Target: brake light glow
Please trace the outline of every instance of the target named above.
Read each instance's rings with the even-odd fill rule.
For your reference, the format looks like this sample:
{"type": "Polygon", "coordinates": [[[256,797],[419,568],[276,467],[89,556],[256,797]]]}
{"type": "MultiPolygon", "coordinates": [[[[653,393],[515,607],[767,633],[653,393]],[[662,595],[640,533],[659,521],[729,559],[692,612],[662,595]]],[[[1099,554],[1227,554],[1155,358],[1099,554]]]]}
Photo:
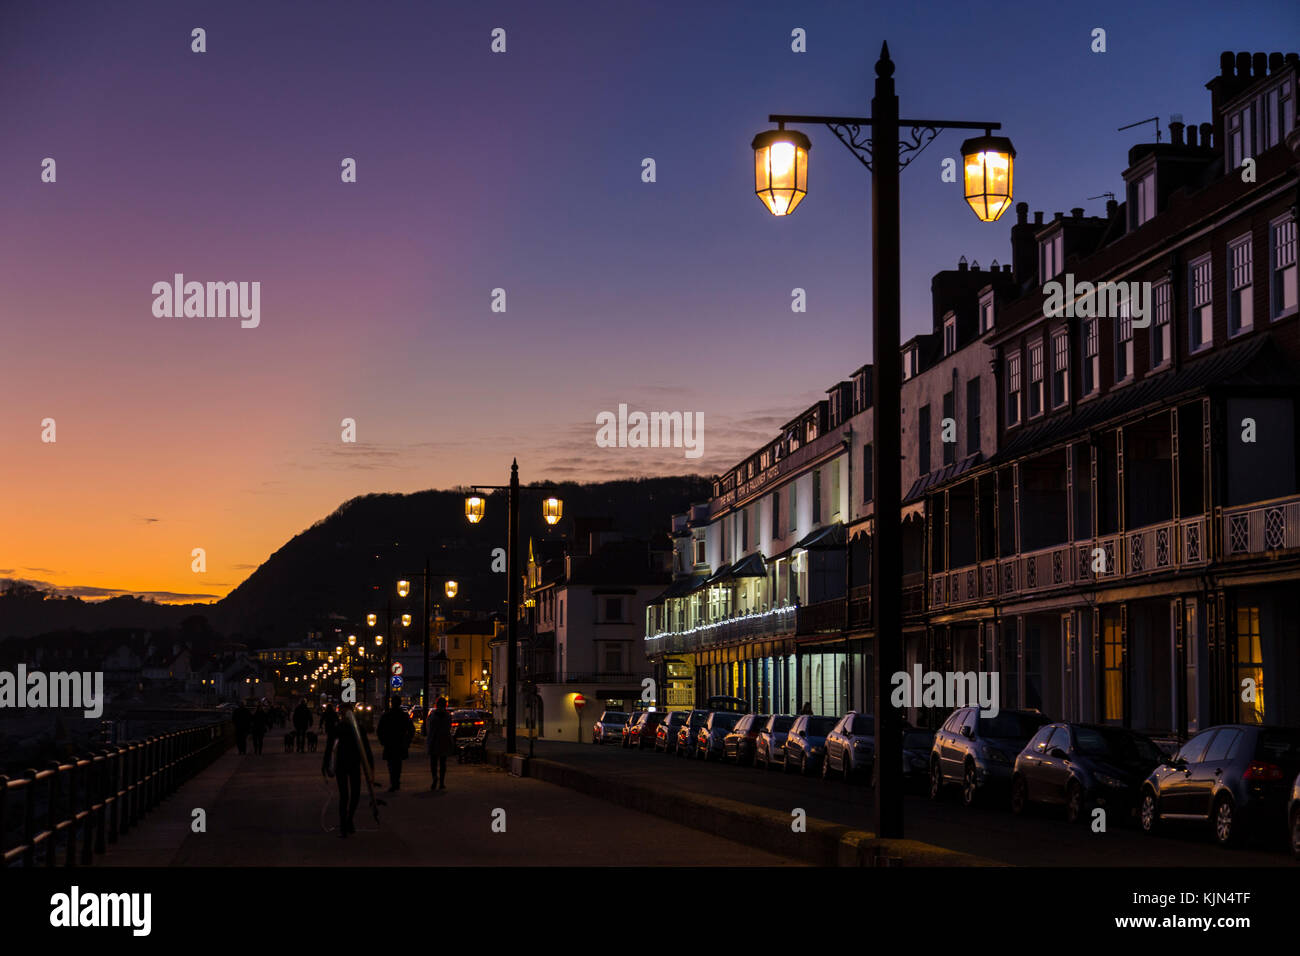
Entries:
{"type": "Polygon", "coordinates": [[[1275,764],[1258,761],[1252,761],[1243,775],[1243,780],[1260,781],[1279,781],[1283,779],[1282,768],[1275,764]]]}

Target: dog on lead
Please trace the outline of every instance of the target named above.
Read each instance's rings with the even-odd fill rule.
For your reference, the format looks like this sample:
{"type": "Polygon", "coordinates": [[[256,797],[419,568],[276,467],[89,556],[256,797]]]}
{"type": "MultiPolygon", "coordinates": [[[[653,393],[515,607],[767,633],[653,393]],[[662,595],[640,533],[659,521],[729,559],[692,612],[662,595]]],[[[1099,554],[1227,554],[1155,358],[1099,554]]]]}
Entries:
{"type": "Polygon", "coordinates": [[[316,752],[317,748],[318,736],[314,731],[306,731],[307,747],[309,752],[316,752]]]}

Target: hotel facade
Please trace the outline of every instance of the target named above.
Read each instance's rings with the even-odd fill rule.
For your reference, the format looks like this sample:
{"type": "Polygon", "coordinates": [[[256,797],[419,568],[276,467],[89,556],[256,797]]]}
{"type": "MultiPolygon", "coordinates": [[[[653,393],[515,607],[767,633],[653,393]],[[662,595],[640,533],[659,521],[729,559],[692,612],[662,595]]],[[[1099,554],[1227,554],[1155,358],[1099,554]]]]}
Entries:
{"type": "MultiPolygon", "coordinates": [[[[902,347],[903,547],[903,593],[905,665],[933,671],[998,671],[1003,707],[1033,707],[1055,718],[1112,723],[1176,740],[1218,721],[1300,725],[1300,492],[1296,462],[1300,439],[1300,318],[1297,314],[1296,212],[1300,179],[1300,135],[1296,130],[1297,54],[1224,54],[1210,83],[1210,121],[1197,125],[1170,120],[1169,141],[1136,145],[1128,152],[1122,201],[1108,200],[1103,215],[1033,213],[1017,204],[1009,265],[962,263],[933,277],[931,330],[902,347]],[[1134,315],[1127,302],[1101,316],[1077,299],[1061,316],[1046,303],[1046,282],[1150,283],[1146,316],[1134,315]]],[[[871,366],[863,366],[787,425],[779,436],[715,480],[712,498],[673,518],[674,581],[646,607],[645,644],[667,707],[700,706],[712,695],[738,696],[760,713],[873,711],[870,577],[873,473],[872,431],[871,366]]],[[[909,708],[908,720],[931,727],[942,714],[909,708]]]]}

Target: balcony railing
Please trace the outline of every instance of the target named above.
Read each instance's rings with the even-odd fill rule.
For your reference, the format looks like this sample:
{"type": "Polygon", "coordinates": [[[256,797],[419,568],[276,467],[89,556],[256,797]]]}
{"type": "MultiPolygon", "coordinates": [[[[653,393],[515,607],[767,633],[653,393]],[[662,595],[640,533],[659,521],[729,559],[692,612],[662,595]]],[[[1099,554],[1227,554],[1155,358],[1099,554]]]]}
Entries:
{"type": "Polygon", "coordinates": [[[680,653],[751,640],[792,635],[796,633],[800,608],[791,605],[760,612],[745,614],[678,632],[662,632],[646,639],[645,649],[647,654],[680,653]]]}
{"type": "Polygon", "coordinates": [[[1261,554],[1300,547],[1300,496],[1290,496],[1264,502],[1221,509],[1223,553],[1226,558],[1261,554]]]}

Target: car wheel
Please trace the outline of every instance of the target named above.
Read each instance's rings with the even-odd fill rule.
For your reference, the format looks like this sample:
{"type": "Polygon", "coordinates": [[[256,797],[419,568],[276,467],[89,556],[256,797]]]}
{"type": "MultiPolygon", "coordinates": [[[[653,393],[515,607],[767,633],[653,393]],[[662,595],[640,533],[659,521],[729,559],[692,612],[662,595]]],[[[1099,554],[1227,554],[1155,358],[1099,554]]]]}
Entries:
{"type": "Polygon", "coordinates": [[[1236,844],[1239,831],[1235,809],[1230,799],[1225,796],[1220,798],[1215,807],[1212,817],[1216,842],[1221,846],[1226,847],[1236,844]]]}
{"type": "Polygon", "coordinates": [[[938,759],[934,759],[931,763],[930,774],[930,799],[937,802],[943,798],[943,778],[938,759]]]}
{"type": "Polygon", "coordinates": [[[1071,781],[1067,788],[1065,812],[1067,823],[1074,824],[1080,822],[1087,814],[1086,800],[1082,788],[1077,781],[1071,781]]]}
{"type": "Polygon", "coordinates": [[[1294,858],[1300,862],[1300,808],[1292,814],[1291,821],[1291,847],[1294,858]]]}
{"type": "Polygon", "coordinates": [[[1139,818],[1143,830],[1148,833],[1155,833],[1159,828],[1159,812],[1155,792],[1147,788],[1142,795],[1139,808],[1139,818]]]}
{"type": "Polygon", "coordinates": [[[1028,808],[1027,783],[1019,776],[1013,778],[1011,797],[1011,806],[1013,813],[1019,815],[1024,813],[1028,808]]]}
{"type": "Polygon", "coordinates": [[[978,787],[975,766],[969,762],[965,767],[962,780],[962,789],[961,793],[963,805],[967,807],[972,807],[976,804],[978,797],[978,787]]]}

